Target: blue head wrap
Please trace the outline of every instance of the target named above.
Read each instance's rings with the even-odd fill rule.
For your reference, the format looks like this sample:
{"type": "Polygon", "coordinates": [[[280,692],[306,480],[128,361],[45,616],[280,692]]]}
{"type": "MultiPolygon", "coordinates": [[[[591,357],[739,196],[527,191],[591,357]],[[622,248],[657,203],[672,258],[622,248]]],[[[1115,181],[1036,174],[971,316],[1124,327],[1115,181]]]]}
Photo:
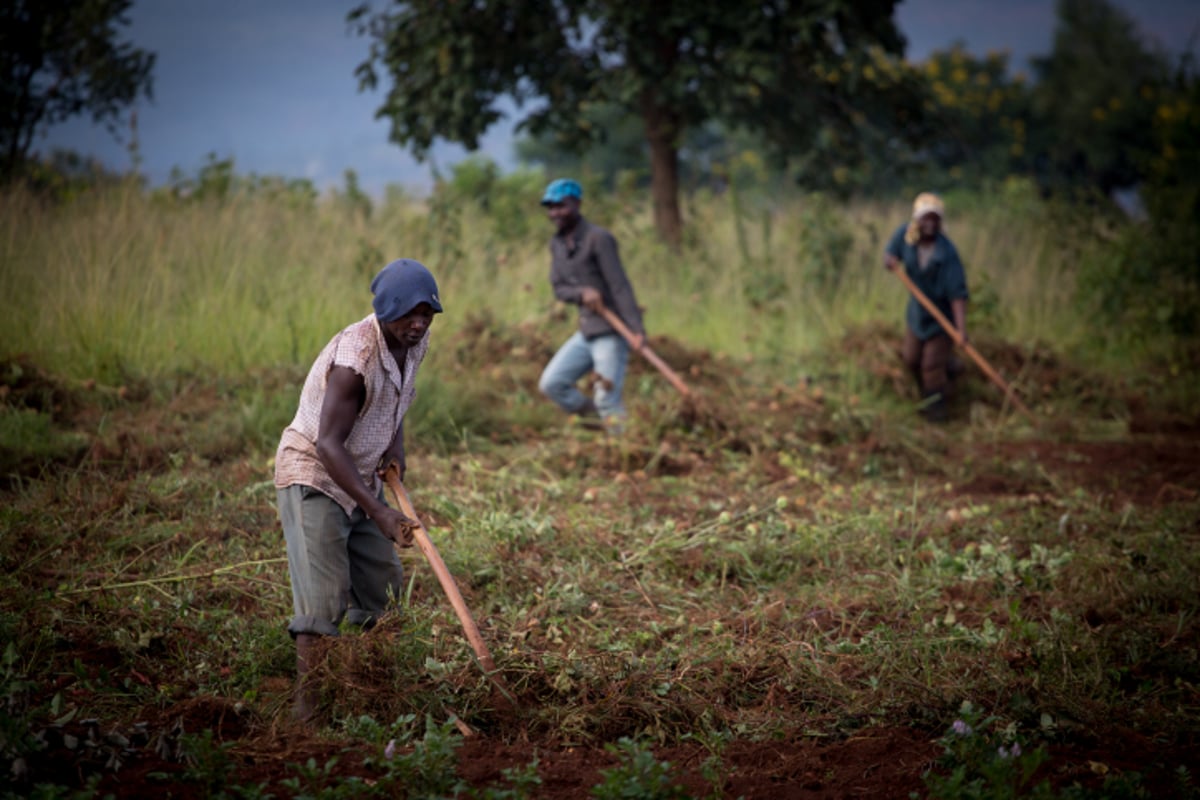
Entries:
{"type": "Polygon", "coordinates": [[[561,202],[570,196],[578,199],[582,199],[582,188],[576,180],[561,178],[552,181],[546,188],[540,204],[545,205],[561,202]]]}
{"type": "Polygon", "coordinates": [[[371,290],[374,294],[373,305],[377,318],[384,323],[394,321],[407,314],[422,303],[428,303],[437,314],[443,311],[438,294],[438,288],[434,277],[424,265],[412,259],[400,259],[390,263],[380,271],[371,284],[371,290]]]}

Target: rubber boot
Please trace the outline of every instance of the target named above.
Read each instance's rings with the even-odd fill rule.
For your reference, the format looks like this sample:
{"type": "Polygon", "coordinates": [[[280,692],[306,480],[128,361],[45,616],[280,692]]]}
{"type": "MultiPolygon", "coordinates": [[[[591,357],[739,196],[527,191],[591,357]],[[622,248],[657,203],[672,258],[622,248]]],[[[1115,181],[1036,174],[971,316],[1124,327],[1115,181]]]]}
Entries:
{"type": "Polygon", "coordinates": [[[927,421],[938,424],[945,423],[948,419],[948,412],[946,398],[944,392],[938,391],[925,393],[921,413],[927,421]]]}
{"type": "Polygon", "coordinates": [[[319,705],[319,690],[312,674],[316,667],[318,659],[317,652],[320,636],[315,634],[299,634],[295,637],[297,652],[297,682],[294,700],[293,717],[296,721],[309,726],[316,720],[319,705]]]}
{"type": "Polygon", "coordinates": [[[918,392],[924,395],[924,389],[922,383],[922,371],[919,366],[917,367],[910,367],[909,371],[917,388],[918,392]]]}
{"type": "Polygon", "coordinates": [[[604,428],[603,422],[593,399],[589,398],[585,398],[585,402],[574,414],[578,418],[581,425],[588,429],[601,430],[604,428]]]}

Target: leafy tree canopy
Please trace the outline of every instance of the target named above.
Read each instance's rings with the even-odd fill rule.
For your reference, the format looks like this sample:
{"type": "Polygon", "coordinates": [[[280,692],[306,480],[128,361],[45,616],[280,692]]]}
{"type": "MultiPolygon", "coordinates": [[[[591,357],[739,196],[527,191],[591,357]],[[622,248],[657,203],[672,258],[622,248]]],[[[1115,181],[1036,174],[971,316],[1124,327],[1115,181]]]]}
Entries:
{"type": "Polygon", "coordinates": [[[5,111],[0,119],[0,181],[12,178],[27,160],[36,132],[86,112],[96,121],[113,125],[123,111],[142,95],[151,96],[154,55],[119,39],[119,28],[127,24],[126,14],[132,0],[0,0],[0,103],[5,111]]]}
{"type": "Polygon", "coordinates": [[[1051,51],[1046,57],[1033,60],[1037,81],[1034,93],[1034,112],[1041,140],[1034,143],[1044,158],[1043,173],[1052,172],[1059,182],[1091,184],[1104,192],[1136,184],[1143,176],[1141,157],[1155,147],[1151,121],[1159,92],[1168,82],[1171,69],[1168,57],[1146,46],[1132,18],[1106,0],[1058,0],[1058,22],[1051,51]]]}
{"type": "Polygon", "coordinates": [[[616,0],[532,0],[528,2],[415,0],[394,3],[378,14],[361,5],[349,17],[371,41],[370,56],[357,70],[362,88],[373,88],[387,80],[387,94],[377,114],[391,121],[391,139],[423,154],[438,137],[475,147],[481,135],[501,116],[499,98],[511,94],[523,110],[522,128],[535,135],[550,132],[562,143],[576,148],[605,138],[607,130],[594,124],[593,108],[611,104],[637,118],[648,147],[656,224],[667,242],[679,241],[679,149],[686,132],[714,119],[760,131],[780,151],[797,145],[805,131],[813,135],[823,121],[841,119],[847,127],[864,123],[860,100],[891,98],[889,93],[874,92],[864,67],[900,54],[904,43],[893,21],[894,0],[773,0],[749,5],[712,0],[639,3],[616,0]]]}

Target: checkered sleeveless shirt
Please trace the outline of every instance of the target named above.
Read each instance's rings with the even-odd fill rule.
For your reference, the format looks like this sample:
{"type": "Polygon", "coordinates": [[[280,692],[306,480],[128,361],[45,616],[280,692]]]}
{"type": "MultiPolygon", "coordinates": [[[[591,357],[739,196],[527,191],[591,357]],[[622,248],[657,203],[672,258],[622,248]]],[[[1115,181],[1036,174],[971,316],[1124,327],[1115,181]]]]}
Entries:
{"type": "Polygon", "coordinates": [[[310,370],[303,388],[296,416],[283,433],[275,460],[275,486],[280,489],[297,483],[312,486],[332,498],[350,515],[357,505],[327,473],[316,452],[321,410],[330,369],[334,366],[348,367],[364,378],[366,391],[364,403],[345,445],[365,485],[378,495],[382,484],[376,472],[415,396],[415,375],[428,350],[429,336],[428,331],[417,346],[409,348],[402,372],[389,351],[377,318],[373,314],[341,331],[325,347],[310,370]]]}

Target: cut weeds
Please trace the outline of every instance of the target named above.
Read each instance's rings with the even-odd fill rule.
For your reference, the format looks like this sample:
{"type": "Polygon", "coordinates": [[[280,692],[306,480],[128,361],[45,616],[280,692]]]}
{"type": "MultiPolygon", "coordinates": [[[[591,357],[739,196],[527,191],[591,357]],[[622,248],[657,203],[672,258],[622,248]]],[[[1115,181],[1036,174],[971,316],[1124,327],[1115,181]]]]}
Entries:
{"type": "Polygon", "coordinates": [[[1173,407],[1155,408],[1079,368],[993,346],[1047,425],[1035,432],[1001,410],[1001,398],[974,377],[948,428],[920,424],[885,330],[856,329],[835,347],[817,382],[779,378],[780,369],[695,352],[660,337],[652,345],[721,411],[720,425],[686,418],[671,389],[634,362],[628,385],[633,418],[620,440],[566,424],[536,397],[536,375],[551,338],[534,325],[515,334],[480,318],[442,342],[413,421],[409,479],[414,498],[479,624],[518,708],[498,708],[428,567],[408,552],[409,597],[374,628],[333,639],[319,679],[329,724],[313,734],[286,721],[295,660],[284,629],[291,601],[270,476],[271,448],[299,387],[290,373],[249,375],[245,384],[213,386],[185,377],[124,392],[62,381],[28,363],[0,365],[5,418],[54,432],[53,446],[10,444],[0,522],[0,764],[12,795],[340,796],[609,797],[827,797],[922,794],[1127,796],[1195,793],[1188,765],[1200,726],[1200,629],[1195,577],[1200,571],[1200,441],[1173,407]],[[1154,418],[1173,420],[1170,437],[1129,429],[1154,418]],[[453,720],[459,718],[483,736],[462,741],[453,720]],[[952,738],[955,721],[971,725],[974,738],[952,738]],[[1055,389],[1054,369],[1073,377],[1055,389]]]}

